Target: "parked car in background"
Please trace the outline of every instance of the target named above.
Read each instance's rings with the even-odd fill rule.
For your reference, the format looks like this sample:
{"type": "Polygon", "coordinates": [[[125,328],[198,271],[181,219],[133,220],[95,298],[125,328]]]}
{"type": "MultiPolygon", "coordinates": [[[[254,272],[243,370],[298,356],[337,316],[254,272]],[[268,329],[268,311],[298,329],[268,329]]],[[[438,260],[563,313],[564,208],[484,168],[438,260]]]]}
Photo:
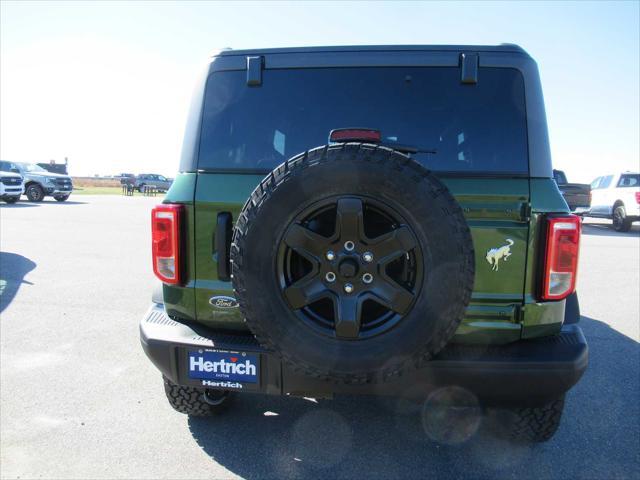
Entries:
{"type": "Polygon", "coordinates": [[[619,174],[613,174],[601,176],[595,179],[591,184],[592,197],[590,210],[584,215],[592,217],[611,219],[613,228],[617,231],[624,232],[629,231],[633,221],[640,221],[640,174],[633,172],[626,172],[619,174]]]}
{"type": "Polygon", "coordinates": [[[136,177],[135,188],[142,192],[145,186],[151,186],[161,191],[167,191],[170,187],[173,181],[173,180],[158,174],[141,174],[136,177]]]}
{"type": "Polygon", "coordinates": [[[553,169],[553,176],[560,190],[572,213],[579,215],[582,215],[589,210],[591,202],[591,188],[589,184],[568,183],[566,175],[564,171],[553,169]]]}
{"type": "Polygon", "coordinates": [[[131,185],[135,184],[136,180],[136,178],[135,174],[129,173],[121,173],[119,174],[114,176],[114,179],[119,179],[121,185],[131,185]]]}
{"type": "Polygon", "coordinates": [[[0,200],[1,200],[7,203],[13,203],[17,202],[24,191],[24,185],[22,176],[18,173],[14,171],[0,171],[0,200]]]}
{"type": "Polygon", "coordinates": [[[58,174],[49,172],[36,164],[30,163],[15,163],[3,161],[0,164],[0,170],[7,172],[18,170],[20,174],[24,179],[25,193],[29,201],[36,202],[42,201],[47,196],[51,196],[57,201],[66,201],[70,195],[73,188],[71,178],[67,175],[58,174]]]}

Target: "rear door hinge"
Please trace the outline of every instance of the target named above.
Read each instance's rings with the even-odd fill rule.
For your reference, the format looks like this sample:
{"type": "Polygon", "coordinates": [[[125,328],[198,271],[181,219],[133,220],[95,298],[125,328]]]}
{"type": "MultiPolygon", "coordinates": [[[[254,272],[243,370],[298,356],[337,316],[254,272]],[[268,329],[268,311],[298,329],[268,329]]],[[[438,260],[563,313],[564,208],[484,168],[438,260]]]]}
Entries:
{"type": "Polygon", "coordinates": [[[461,83],[468,84],[476,84],[478,81],[478,70],[479,58],[477,53],[460,53],[461,77],[461,83]]]}
{"type": "Polygon", "coordinates": [[[260,86],[262,83],[262,72],[264,65],[264,57],[260,56],[247,56],[247,86],[260,86]]]}
{"type": "Polygon", "coordinates": [[[531,215],[532,211],[531,204],[528,202],[523,202],[521,208],[521,217],[523,221],[529,222],[531,218],[531,215]]]}

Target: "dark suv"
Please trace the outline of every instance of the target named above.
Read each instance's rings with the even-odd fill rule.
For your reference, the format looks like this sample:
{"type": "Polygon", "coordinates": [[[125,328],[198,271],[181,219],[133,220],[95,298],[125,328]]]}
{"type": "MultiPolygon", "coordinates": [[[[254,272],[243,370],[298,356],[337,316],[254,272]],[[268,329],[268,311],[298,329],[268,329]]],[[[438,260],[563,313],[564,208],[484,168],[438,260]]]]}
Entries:
{"type": "Polygon", "coordinates": [[[139,174],[135,179],[135,187],[142,193],[146,185],[148,187],[153,187],[160,191],[167,191],[170,187],[172,183],[172,180],[158,174],[139,174]]]}
{"type": "Polygon", "coordinates": [[[395,395],[419,399],[447,397],[452,404],[500,409],[512,436],[535,441],[549,440],[558,428],[566,394],[587,368],[588,348],[580,327],[575,284],[581,226],[579,218],[571,214],[553,177],[542,92],[535,62],[520,46],[436,46],[340,47],[226,51],[212,57],[194,97],[186,130],[179,174],[163,202],[152,211],[153,269],[163,285],[139,327],[145,352],[162,373],[168,401],[176,410],[192,415],[210,415],[225,406],[231,391],[325,398],[337,394],[395,395]]]}

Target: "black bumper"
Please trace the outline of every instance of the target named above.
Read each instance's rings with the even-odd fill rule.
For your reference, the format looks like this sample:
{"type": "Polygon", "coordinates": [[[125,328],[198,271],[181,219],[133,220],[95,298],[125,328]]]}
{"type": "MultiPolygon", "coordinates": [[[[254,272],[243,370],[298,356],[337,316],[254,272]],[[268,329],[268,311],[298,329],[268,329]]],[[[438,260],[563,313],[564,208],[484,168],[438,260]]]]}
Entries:
{"type": "Polygon", "coordinates": [[[483,404],[537,404],[559,397],[579,381],[588,364],[588,347],[581,329],[576,325],[565,325],[558,335],[497,346],[477,346],[449,345],[425,367],[388,383],[371,385],[338,385],[290,371],[273,353],[261,347],[252,335],[220,334],[200,326],[189,326],[169,319],[162,306],[154,303],[140,323],[141,343],[146,354],[160,371],[174,383],[205,389],[201,380],[189,378],[187,371],[188,353],[195,351],[218,351],[257,354],[259,358],[259,382],[253,384],[233,382],[234,389],[245,391],[281,395],[294,395],[312,397],[327,397],[335,393],[403,396],[419,398],[438,388],[456,386],[473,392],[483,404]]]}

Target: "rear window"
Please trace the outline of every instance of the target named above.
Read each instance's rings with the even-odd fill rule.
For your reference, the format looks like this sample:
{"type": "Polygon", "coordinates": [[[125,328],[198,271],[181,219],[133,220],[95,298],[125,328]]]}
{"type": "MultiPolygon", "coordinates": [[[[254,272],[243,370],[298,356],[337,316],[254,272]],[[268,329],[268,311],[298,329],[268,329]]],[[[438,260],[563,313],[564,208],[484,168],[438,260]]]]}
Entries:
{"type": "Polygon", "coordinates": [[[505,173],[527,174],[528,168],[524,85],[522,76],[516,69],[480,68],[478,84],[461,84],[459,68],[340,68],[264,70],[262,85],[257,87],[246,86],[246,71],[218,72],[209,76],[205,95],[198,168],[218,170],[270,170],[295,154],[327,143],[329,132],[336,128],[359,127],[381,130],[384,144],[398,144],[436,151],[436,154],[418,153],[413,156],[428,168],[438,171],[505,173]]]}
{"type": "Polygon", "coordinates": [[[623,174],[620,179],[617,186],[620,187],[636,187],[640,186],[640,174],[623,174]]]}

